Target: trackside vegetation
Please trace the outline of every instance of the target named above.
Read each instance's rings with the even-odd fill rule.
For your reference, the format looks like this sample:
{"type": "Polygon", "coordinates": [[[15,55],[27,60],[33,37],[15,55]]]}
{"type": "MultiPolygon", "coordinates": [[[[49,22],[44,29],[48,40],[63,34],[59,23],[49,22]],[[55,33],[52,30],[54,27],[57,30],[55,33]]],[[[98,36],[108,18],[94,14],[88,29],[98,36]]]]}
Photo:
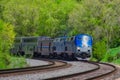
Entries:
{"type": "MultiPolygon", "coordinates": [[[[0,61],[0,68],[3,68],[7,66],[5,65],[13,65],[10,63],[14,63],[15,62],[10,62],[14,59],[9,55],[9,50],[12,46],[14,42],[14,37],[17,36],[17,37],[24,36],[49,36],[53,38],[56,37],[67,35],[71,36],[74,35],[81,33],[85,33],[93,36],[93,56],[90,60],[100,61],[111,62],[119,64],[120,60],[119,61],[120,53],[120,47],[119,49],[120,43],[120,0],[0,0],[0,61]]],[[[24,64],[25,63],[23,59],[21,60],[24,64]]]]}
{"type": "Polygon", "coordinates": [[[102,61],[107,62],[115,63],[116,64],[120,64],[120,47],[116,47],[118,48],[113,48],[109,50],[108,51],[105,55],[105,56],[102,60],[102,61]]]}
{"type": "Polygon", "coordinates": [[[11,25],[11,24],[3,22],[4,21],[0,20],[0,69],[13,68],[23,67],[27,64],[26,63],[24,58],[16,58],[9,55],[9,51],[14,41],[15,34],[14,30],[14,26],[11,25]]]}

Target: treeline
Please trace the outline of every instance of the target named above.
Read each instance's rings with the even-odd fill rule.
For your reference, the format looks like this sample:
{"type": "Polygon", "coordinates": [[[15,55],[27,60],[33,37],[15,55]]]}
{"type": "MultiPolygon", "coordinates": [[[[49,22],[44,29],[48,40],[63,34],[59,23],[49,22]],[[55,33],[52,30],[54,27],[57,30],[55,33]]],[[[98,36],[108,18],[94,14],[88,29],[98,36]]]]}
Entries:
{"type": "Polygon", "coordinates": [[[10,60],[10,56],[8,54],[10,47],[11,47],[14,40],[15,35],[14,31],[14,27],[10,24],[8,23],[4,23],[1,19],[0,22],[0,70],[1,68],[5,68],[8,66],[5,66],[10,64],[9,58],[10,60]]]}
{"type": "Polygon", "coordinates": [[[14,27],[14,31],[16,34],[16,36],[49,36],[54,38],[55,37],[67,35],[75,35],[81,33],[86,33],[92,35],[94,40],[93,53],[95,55],[93,55],[96,59],[101,60],[106,52],[111,48],[120,46],[120,7],[120,0],[1,0],[0,3],[0,18],[3,22],[12,24],[14,27]]]}

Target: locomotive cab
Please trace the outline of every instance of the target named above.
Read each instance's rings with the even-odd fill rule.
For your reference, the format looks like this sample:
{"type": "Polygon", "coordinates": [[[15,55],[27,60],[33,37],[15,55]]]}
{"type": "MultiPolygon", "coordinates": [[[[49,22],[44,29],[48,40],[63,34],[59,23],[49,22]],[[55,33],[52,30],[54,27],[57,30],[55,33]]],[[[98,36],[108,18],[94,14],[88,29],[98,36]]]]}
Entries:
{"type": "Polygon", "coordinates": [[[79,34],[81,35],[77,35],[75,38],[76,51],[76,55],[75,53],[77,59],[78,59],[82,60],[80,59],[84,60],[83,59],[87,60],[91,57],[92,53],[92,37],[86,34],[79,34]]]}

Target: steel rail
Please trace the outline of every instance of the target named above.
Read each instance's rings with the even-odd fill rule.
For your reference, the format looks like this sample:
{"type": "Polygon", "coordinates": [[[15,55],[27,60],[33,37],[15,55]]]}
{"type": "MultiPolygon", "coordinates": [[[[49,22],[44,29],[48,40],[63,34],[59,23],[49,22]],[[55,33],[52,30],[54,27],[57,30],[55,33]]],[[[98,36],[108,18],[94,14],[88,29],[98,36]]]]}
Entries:
{"type": "Polygon", "coordinates": [[[49,62],[49,64],[37,66],[33,66],[20,68],[16,68],[8,69],[4,69],[0,70],[0,74],[5,74],[10,73],[21,72],[34,70],[41,69],[45,69],[50,66],[55,65],[55,62],[46,60],[43,60],[49,62]]]}
{"type": "Polygon", "coordinates": [[[16,73],[22,72],[33,71],[38,70],[36,71],[40,70],[44,70],[48,69],[59,68],[65,66],[67,66],[67,62],[59,61],[53,61],[49,60],[49,61],[46,59],[44,60],[50,62],[50,64],[46,65],[36,66],[30,67],[18,68],[10,69],[0,70],[0,74],[2,75],[3,74],[16,73]],[[56,62],[60,62],[62,64],[60,65],[56,65],[56,62]]]}
{"type": "Polygon", "coordinates": [[[71,78],[77,76],[78,76],[92,72],[96,71],[100,69],[100,65],[98,64],[102,64],[107,65],[113,67],[113,68],[114,69],[109,72],[105,73],[95,76],[85,79],[86,80],[91,80],[95,79],[106,76],[116,71],[117,69],[114,65],[106,63],[99,62],[87,61],[83,61],[81,62],[85,62],[99,66],[95,68],[94,69],[83,72],[73,74],[67,75],[56,77],[45,79],[46,80],[53,80],[62,79],[71,78]]]}
{"type": "Polygon", "coordinates": [[[96,67],[96,68],[86,71],[78,73],[75,73],[67,75],[56,77],[45,79],[46,80],[55,80],[60,79],[69,78],[75,76],[77,76],[83,74],[89,73],[93,71],[95,71],[99,69],[100,69],[100,65],[98,65],[98,64],[94,62],[86,61],[81,60],[81,62],[84,62],[89,63],[97,66],[96,67]]]}
{"type": "Polygon", "coordinates": [[[87,79],[85,80],[91,80],[99,78],[104,77],[115,72],[116,70],[117,72],[117,69],[114,65],[106,63],[100,62],[97,63],[107,65],[113,67],[113,70],[109,71],[111,72],[104,73],[100,75],[95,76],[87,79]]]}

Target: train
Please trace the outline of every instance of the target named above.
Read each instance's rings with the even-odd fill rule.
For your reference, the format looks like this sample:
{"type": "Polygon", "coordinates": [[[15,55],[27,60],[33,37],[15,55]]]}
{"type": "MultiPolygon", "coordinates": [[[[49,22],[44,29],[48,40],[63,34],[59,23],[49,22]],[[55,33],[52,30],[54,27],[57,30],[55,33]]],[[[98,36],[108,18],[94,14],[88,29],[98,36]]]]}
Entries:
{"type": "Polygon", "coordinates": [[[93,40],[92,36],[91,36],[87,34],[79,34],[74,36],[70,36],[58,37],[53,39],[49,37],[45,36],[29,37],[16,37],[14,41],[14,45],[12,49],[11,47],[11,53],[16,54],[18,54],[23,55],[28,54],[38,57],[42,56],[46,56],[50,58],[54,58],[59,57],[67,59],[71,59],[75,58],[79,60],[89,60],[92,56],[92,44],[93,40]]]}

